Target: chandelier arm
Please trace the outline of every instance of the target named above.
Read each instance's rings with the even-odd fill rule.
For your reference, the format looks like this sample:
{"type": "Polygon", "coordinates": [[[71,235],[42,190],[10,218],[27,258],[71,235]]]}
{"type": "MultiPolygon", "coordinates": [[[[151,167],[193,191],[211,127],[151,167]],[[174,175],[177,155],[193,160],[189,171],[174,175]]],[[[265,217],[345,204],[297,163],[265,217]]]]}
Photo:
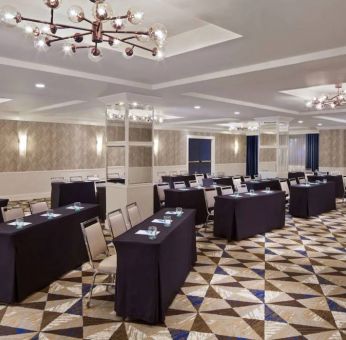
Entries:
{"type": "Polygon", "coordinates": [[[94,45],[89,45],[87,46],[85,45],[81,46],[75,46],[75,49],[85,49],[94,48],[94,45]]]}
{"type": "MultiPolygon", "coordinates": [[[[55,39],[48,40],[49,43],[53,43],[58,41],[62,41],[65,40],[72,39],[76,36],[74,35],[70,36],[64,37],[55,36],[54,35],[55,39]]],[[[81,35],[79,36],[84,36],[92,34],[88,32],[88,33],[79,34],[81,35]]]]}
{"type": "Polygon", "coordinates": [[[83,20],[84,21],[89,22],[87,23],[92,24],[94,23],[90,20],[84,17],[83,20]]]}
{"type": "Polygon", "coordinates": [[[50,24],[53,25],[54,23],[54,10],[52,7],[51,12],[51,17],[50,24]]]}
{"type": "Polygon", "coordinates": [[[103,19],[102,22],[110,21],[118,19],[127,19],[128,17],[127,15],[123,15],[121,16],[117,16],[109,18],[103,19]]]}
{"type": "MultiPolygon", "coordinates": [[[[128,38],[119,39],[108,34],[102,34],[105,36],[112,39],[117,39],[125,44],[127,44],[133,47],[139,48],[145,50],[149,52],[153,52],[155,50],[148,48],[145,47],[132,42],[128,42],[126,39],[128,38]]],[[[114,33],[116,33],[115,31],[114,33]]]]}
{"type": "Polygon", "coordinates": [[[149,35],[149,32],[148,31],[144,32],[146,31],[122,31],[118,30],[116,31],[102,31],[103,34],[127,34],[144,35],[149,35]]]}

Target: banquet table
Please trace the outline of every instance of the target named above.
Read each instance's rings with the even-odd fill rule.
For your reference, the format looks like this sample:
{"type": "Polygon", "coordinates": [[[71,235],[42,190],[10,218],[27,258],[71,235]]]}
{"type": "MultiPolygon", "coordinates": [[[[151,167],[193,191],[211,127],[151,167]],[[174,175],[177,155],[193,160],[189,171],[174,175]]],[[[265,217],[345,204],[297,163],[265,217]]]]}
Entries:
{"type": "Polygon", "coordinates": [[[57,208],[63,206],[76,202],[95,204],[97,203],[96,199],[95,186],[94,182],[89,181],[83,181],[79,182],[75,182],[69,183],[61,182],[51,183],[51,204],[52,208],[57,208]]]}
{"type": "MultiPolygon", "coordinates": [[[[0,198],[0,208],[5,207],[8,205],[9,199],[4,199],[0,198]]],[[[3,217],[1,211],[0,213],[0,223],[4,222],[3,221],[3,217]]]]}
{"type": "Polygon", "coordinates": [[[325,179],[329,182],[334,182],[335,184],[335,197],[338,198],[344,198],[345,191],[344,186],[343,179],[342,175],[312,175],[308,177],[309,182],[323,181],[325,179]]]}
{"type": "Polygon", "coordinates": [[[326,183],[302,184],[292,185],[290,189],[290,200],[289,211],[292,216],[297,217],[307,218],[311,216],[316,216],[323,213],[336,209],[335,192],[335,182],[328,182],[326,183]]]}
{"type": "MultiPolygon", "coordinates": [[[[199,188],[195,188],[177,189],[165,189],[165,207],[172,208],[181,207],[185,209],[196,209],[196,226],[205,222],[207,217],[206,204],[204,192],[204,188],[199,188]]],[[[221,191],[220,187],[217,187],[217,194],[220,195],[221,191]]]]}
{"type": "Polygon", "coordinates": [[[162,219],[165,213],[173,209],[162,209],[162,210],[113,240],[117,254],[117,265],[115,299],[115,310],[118,316],[152,324],[164,322],[166,311],[181,287],[196,260],[196,239],[194,219],[195,211],[191,210],[184,210],[182,216],[171,215],[173,221],[170,227],[166,227],[161,224],[154,223],[153,219],[162,219]],[[157,226],[159,233],[156,239],[152,240],[146,235],[137,235],[137,231],[146,231],[149,226],[157,226]]]}
{"type": "Polygon", "coordinates": [[[264,190],[268,187],[272,190],[276,190],[281,191],[280,181],[277,179],[263,179],[261,180],[256,180],[246,181],[245,183],[249,191],[251,190],[251,189],[255,191],[264,190]]]}
{"type": "Polygon", "coordinates": [[[232,186],[233,188],[233,182],[232,177],[214,177],[213,179],[214,183],[218,184],[219,185],[232,186]]]}
{"type": "Polygon", "coordinates": [[[217,196],[215,200],[214,223],[214,236],[227,239],[228,241],[235,240],[241,240],[259,234],[267,232],[275,228],[282,228],[285,224],[285,194],[281,191],[275,191],[265,192],[259,191],[252,195],[249,193],[243,193],[238,196],[232,195],[217,196]]]}
{"type": "Polygon", "coordinates": [[[49,220],[41,214],[35,214],[25,217],[23,221],[32,223],[20,229],[7,223],[0,223],[0,301],[4,303],[11,303],[21,301],[31,294],[44,288],[67,272],[76,268],[88,260],[87,253],[81,229],[80,223],[98,215],[98,205],[84,204],[79,212],[62,207],[54,210],[54,213],[62,215],[49,220]]]}
{"type": "Polygon", "coordinates": [[[162,176],[162,182],[166,182],[169,183],[171,188],[175,187],[173,185],[174,182],[185,182],[186,187],[190,187],[189,182],[191,180],[196,180],[195,175],[178,175],[176,176],[162,176]]]}

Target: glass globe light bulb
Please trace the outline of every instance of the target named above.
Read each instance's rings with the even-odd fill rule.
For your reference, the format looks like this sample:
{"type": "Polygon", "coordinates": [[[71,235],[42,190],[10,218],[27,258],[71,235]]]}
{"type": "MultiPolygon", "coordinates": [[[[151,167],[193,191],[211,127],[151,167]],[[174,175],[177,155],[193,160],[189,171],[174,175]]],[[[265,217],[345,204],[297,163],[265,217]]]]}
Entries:
{"type": "Polygon", "coordinates": [[[166,27],[163,25],[158,23],[158,24],[151,25],[153,26],[149,29],[149,35],[150,37],[155,43],[158,47],[162,47],[164,44],[167,38],[168,33],[166,27]]]}
{"type": "Polygon", "coordinates": [[[152,54],[155,60],[160,61],[164,60],[165,56],[163,51],[162,49],[154,48],[152,54]]]}
{"type": "Polygon", "coordinates": [[[127,15],[128,20],[131,24],[136,25],[140,24],[142,21],[144,16],[144,12],[138,9],[133,8],[128,10],[127,15]]]}
{"type": "Polygon", "coordinates": [[[131,59],[134,55],[133,48],[129,47],[127,47],[123,52],[123,57],[126,59],[131,59]]]}
{"type": "Polygon", "coordinates": [[[98,48],[91,48],[89,52],[88,56],[90,60],[96,63],[102,60],[103,56],[101,52],[98,48]]]}
{"type": "Polygon", "coordinates": [[[43,0],[44,4],[50,8],[52,9],[56,9],[61,6],[62,0],[43,0]]]}
{"type": "Polygon", "coordinates": [[[123,19],[119,18],[115,19],[112,23],[112,27],[117,30],[123,29],[125,26],[125,21],[123,19]]]}
{"type": "Polygon", "coordinates": [[[149,35],[145,34],[138,34],[137,36],[136,34],[136,39],[141,42],[144,42],[145,43],[150,41],[150,39],[149,35]]]}
{"type": "Polygon", "coordinates": [[[72,6],[68,9],[67,14],[70,21],[74,23],[78,23],[84,20],[84,12],[82,8],[82,7],[75,5],[73,6],[72,6]]]}
{"type": "Polygon", "coordinates": [[[34,32],[35,27],[29,24],[25,26],[24,29],[25,33],[29,35],[32,35],[34,32]]]}
{"type": "Polygon", "coordinates": [[[17,25],[21,20],[21,16],[19,12],[16,8],[12,6],[7,5],[0,8],[0,23],[10,27],[13,27],[17,25]]]}
{"type": "Polygon", "coordinates": [[[39,37],[34,40],[34,47],[38,49],[39,50],[46,50],[48,47],[46,41],[46,39],[42,36],[39,37]]]}
{"type": "Polygon", "coordinates": [[[65,43],[63,46],[63,51],[65,55],[71,55],[76,52],[76,50],[75,45],[74,45],[70,43],[65,43]]]}
{"type": "Polygon", "coordinates": [[[118,48],[120,46],[121,42],[119,39],[115,38],[108,44],[113,48],[118,48]]]}
{"type": "Polygon", "coordinates": [[[113,16],[113,12],[111,7],[108,3],[104,2],[99,2],[98,0],[93,7],[93,15],[96,20],[104,20],[112,17],[113,16]]]}

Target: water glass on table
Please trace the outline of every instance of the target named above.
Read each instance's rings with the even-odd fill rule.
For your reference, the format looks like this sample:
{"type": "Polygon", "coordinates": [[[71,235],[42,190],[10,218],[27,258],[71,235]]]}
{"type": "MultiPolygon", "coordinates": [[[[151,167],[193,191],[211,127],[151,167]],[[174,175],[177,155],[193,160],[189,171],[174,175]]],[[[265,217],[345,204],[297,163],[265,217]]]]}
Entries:
{"type": "Polygon", "coordinates": [[[157,227],[155,226],[149,226],[148,229],[148,233],[149,239],[153,240],[156,239],[157,233],[157,227]]]}
{"type": "Polygon", "coordinates": [[[176,213],[177,217],[180,217],[183,213],[183,209],[180,207],[176,207],[176,213]]]}
{"type": "Polygon", "coordinates": [[[171,225],[172,221],[172,219],[170,215],[164,215],[163,219],[164,221],[164,225],[165,227],[169,227],[171,225]]]}
{"type": "Polygon", "coordinates": [[[48,220],[53,219],[54,215],[53,209],[48,209],[47,212],[47,218],[50,219],[48,220]]]}
{"type": "Polygon", "coordinates": [[[80,211],[81,209],[81,203],[79,202],[75,202],[74,205],[74,210],[76,211],[80,211]]]}
{"type": "Polygon", "coordinates": [[[17,218],[15,222],[16,224],[17,229],[19,229],[23,228],[24,224],[24,219],[22,218],[17,218]]]}

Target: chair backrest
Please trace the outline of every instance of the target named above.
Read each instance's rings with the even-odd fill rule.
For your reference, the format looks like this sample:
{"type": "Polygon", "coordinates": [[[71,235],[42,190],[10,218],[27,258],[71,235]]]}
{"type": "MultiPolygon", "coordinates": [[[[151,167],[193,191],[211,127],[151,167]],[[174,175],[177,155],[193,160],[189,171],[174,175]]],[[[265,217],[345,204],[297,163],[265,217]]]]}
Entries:
{"type": "Polygon", "coordinates": [[[65,182],[65,178],[63,177],[52,177],[51,179],[51,183],[56,183],[65,182]]]}
{"type": "Polygon", "coordinates": [[[82,176],[71,176],[70,178],[70,182],[79,182],[83,181],[83,180],[82,176]]]}
{"type": "Polygon", "coordinates": [[[228,195],[233,194],[233,190],[232,186],[223,186],[225,187],[221,187],[222,196],[223,195],[228,195]]]}
{"type": "Polygon", "coordinates": [[[120,174],[118,173],[109,173],[108,176],[109,179],[113,179],[120,178],[120,174]]]}
{"type": "Polygon", "coordinates": [[[126,223],[121,209],[117,209],[117,210],[110,212],[107,217],[109,226],[112,234],[113,239],[114,238],[124,233],[127,229],[126,223]]]}
{"type": "Polygon", "coordinates": [[[214,183],[213,179],[211,178],[203,178],[202,181],[203,186],[208,187],[208,186],[212,186],[214,183]]]}
{"type": "Polygon", "coordinates": [[[99,181],[100,179],[98,175],[97,174],[95,175],[88,175],[87,178],[88,181],[99,181]]]}
{"type": "Polygon", "coordinates": [[[233,180],[233,184],[235,188],[239,188],[241,186],[242,182],[240,177],[238,178],[233,177],[232,180],[233,180]]]}
{"type": "Polygon", "coordinates": [[[195,180],[189,180],[189,183],[190,187],[198,187],[199,185],[199,183],[195,180]]]}
{"type": "Polygon", "coordinates": [[[195,174],[195,178],[199,185],[203,185],[203,183],[204,175],[202,174],[195,174]]]}
{"type": "Polygon", "coordinates": [[[166,189],[170,189],[170,185],[167,183],[159,183],[161,184],[157,184],[157,187],[159,199],[161,202],[164,201],[165,201],[165,191],[166,189]]]}
{"type": "Polygon", "coordinates": [[[204,190],[206,203],[208,209],[210,208],[214,208],[215,202],[215,196],[217,196],[217,189],[215,188],[208,188],[204,190]]]}
{"type": "Polygon", "coordinates": [[[280,182],[281,190],[285,192],[286,195],[289,195],[290,191],[289,189],[288,182],[285,180],[281,181],[280,182]]]}
{"type": "Polygon", "coordinates": [[[23,209],[19,207],[15,208],[9,209],[6,207],[2,207],[1,209],[4,222],[6,222],[17,219],[18,218],[24,218],[24,213],[23,209]]]}
{"type": "Polygon", "coordinates": [[[32,214],[40,213],[42,212],[46,212],[49,208],[46,202],[37,202],[35,203],[30,203],[30,209],[32,214]]]}
{"type": "Polygon", "coordinates": [[[297,182],[296,178],[291,178],[288,180],[289,182],[290,187],[292,185],[296,185],[297,183],[297,182]]]}
{"type": "Polygon", "coordinates": [[[244,193],[248,192],[248,189],[246,185],[244,184],[242,184],[238,187],[237,188],[239,193],[244,193]]]}
{"type": "Polygon", "coordinates": [[[141,214],[138,206],[136,202],[135,202],[126,206],[127,216],[130,223],[131,227],[133,227],[140,223],[142,220],[141,214]]]}
{"type": "Polygon", "coordinates": [[[307,182],[308,181],[304,178],[306,177],[298,177],[298,183],[301,184],[306,184],[307,182]]]}
{"type": "Polygon", "coordinates": [[[343,181],[345,189],[346,187],[346,176],[343,176],[343,181]]]}
{"type": "Polygon", "coordinates": [[[186,185],[184,181],[179,181],[181,182],[175,182],[173,183],[173,187],[176,189],[182,188],[186,188],[186,185]]]}
{"type": "Polygon", "coordinates": [[[251,176],[244,176],[243,178],[245,183],[246,182],[251,181],[251,176]]]}
{"type": "Polygon", "coordinates": [[[102,229],[99,219],[96,217],[81,223],[81,227],[85,242],[88,253],[89,259],[92,266],[93,266],[93,261],[97,259],[97,257],[104,253],[108,254],[108,250],[107,245],[102,229]]]}

